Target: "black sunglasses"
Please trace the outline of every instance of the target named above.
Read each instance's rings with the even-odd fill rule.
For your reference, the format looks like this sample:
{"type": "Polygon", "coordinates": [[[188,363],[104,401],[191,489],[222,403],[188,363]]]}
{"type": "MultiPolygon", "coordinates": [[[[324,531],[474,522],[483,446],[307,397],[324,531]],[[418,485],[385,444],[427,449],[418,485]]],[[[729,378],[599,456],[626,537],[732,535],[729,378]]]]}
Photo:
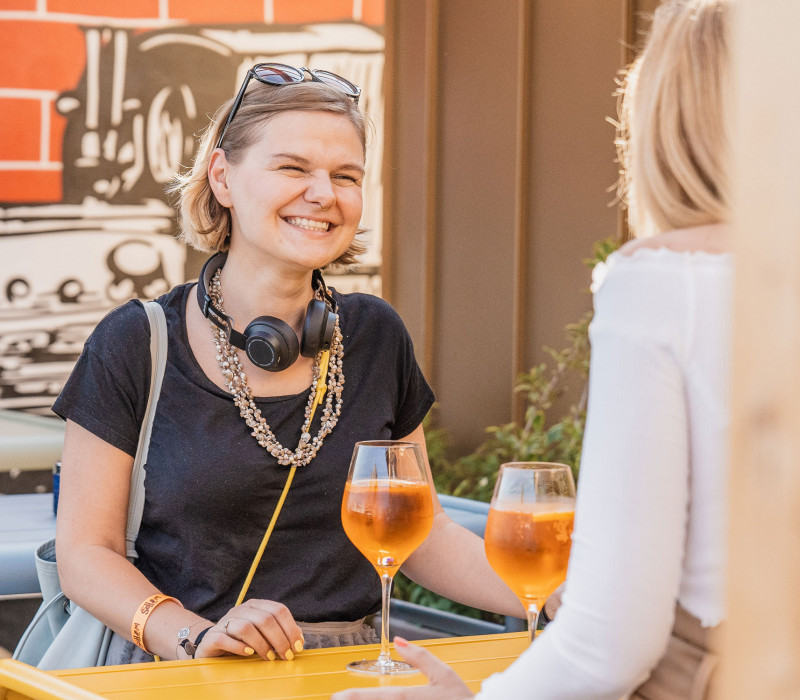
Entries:
{"type": "Polygon", "coordinates": [[[311,76],[311,81],[324,83],[339,90],[354,100],[357,105],[362,90],[357,86],[339,75],[323,70],[312,70],[305,67],[299,68],[279,63],[260,63],[249,69],[235,100],[215,148],[220,148],[227,130],[229,126],[240,107],[250,80],[254,78],[262,83],[274,86],[281,86],[301,83],[306,80],[306,73],[311,76]]]}

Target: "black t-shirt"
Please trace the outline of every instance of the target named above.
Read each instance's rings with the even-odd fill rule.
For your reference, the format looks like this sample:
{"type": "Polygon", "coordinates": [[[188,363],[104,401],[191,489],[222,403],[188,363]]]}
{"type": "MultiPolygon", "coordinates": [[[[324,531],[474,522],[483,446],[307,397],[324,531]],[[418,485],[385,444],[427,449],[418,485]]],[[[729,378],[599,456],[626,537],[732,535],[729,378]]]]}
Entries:
{"type": "MultiPolygon", "coordinates": [[[[195,294],[193,285],[186,283],[158,299],[165,311],[169,336],[167,365],[153,427],[145,478],[145,506],[137,544],[137,566],[156,587],[205,617],[218,620],[235,602],[290,471],[256,443],[229,394],[212,383],[201,370],[188,343],[185,320],[186,294],[195,294]]],[[[310,464],[298,469],[275,528],[246,597],[284,602],[298,621],[353,621],[377,610],[380,602],[379,580],[372,566],[349,541],[341,526],[340,509],[349,463],[356,440],[401,439],[417,428],[435,399],[415,360],[412,342],[398,314],[384,301],[365,294],[342,295],[332,291],[337,302],[344,347],[343,368],[345,379],[341,417],[310,464]]],[[[148,396],[150,374],[149,325],[141,304],[130,302],[110,312],[95,329],[53,409],[133,457],[148,396]]],[[[255,399],[278,441],[293,451],[299,442],[309,390],[296,395],[255,399]]],[[[316,436],[321,412],[318,408],[310,432],[316,436]]],[[[103,498],[102,484],[98,484],[94,498],[103,498]]]]}

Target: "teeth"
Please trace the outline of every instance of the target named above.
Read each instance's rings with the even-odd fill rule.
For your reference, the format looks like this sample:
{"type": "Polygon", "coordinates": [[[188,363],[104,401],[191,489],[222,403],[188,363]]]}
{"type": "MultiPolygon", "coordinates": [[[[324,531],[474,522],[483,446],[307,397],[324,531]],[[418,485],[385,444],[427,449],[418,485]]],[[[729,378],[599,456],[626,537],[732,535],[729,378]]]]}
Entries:
{"type": "Polygon", "coordinates": [[[313,231],[328,231],[330,226],[330,222],[321,222],[299,217],[290,217],[285,220],[290,224],[313,231]]]}

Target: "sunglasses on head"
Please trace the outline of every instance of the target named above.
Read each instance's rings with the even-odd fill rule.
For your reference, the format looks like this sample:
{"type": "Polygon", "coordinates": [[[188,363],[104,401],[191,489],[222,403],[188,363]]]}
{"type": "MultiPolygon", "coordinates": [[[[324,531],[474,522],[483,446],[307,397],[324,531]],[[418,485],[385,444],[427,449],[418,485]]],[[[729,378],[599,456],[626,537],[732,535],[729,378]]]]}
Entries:
{"type": "Polygon", "coordinates": [[[237,95],[217,143],[215,147],[220,148],[227,130],[229,126],[240,107],[250,80],[254,78],[262,83],[274,86],[281,86],[305,82],[307,73],[313,82],[322,82],[342,92],[354,100],[357,105],[362,90],[357,86],[339,75],[323,70],[314,70],[304,67],[298,68],[284,64],[276,63],[261,63],[255,65],[249,70],[237,95]]]}

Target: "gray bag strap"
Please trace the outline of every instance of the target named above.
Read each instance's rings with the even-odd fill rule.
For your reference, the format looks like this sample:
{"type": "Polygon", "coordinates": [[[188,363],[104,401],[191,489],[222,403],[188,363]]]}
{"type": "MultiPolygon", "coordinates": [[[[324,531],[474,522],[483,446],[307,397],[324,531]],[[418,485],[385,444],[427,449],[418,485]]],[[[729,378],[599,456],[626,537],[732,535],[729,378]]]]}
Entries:
{"type": "Polygon", "coordinates": [[[141,522],[145,497],[144,486],[145,471],[144,466],[147,460],[152,429],[166,364],[168,346],[166,321],[163,309],[156,301],[143,303],[151,329],[150,349],[151,355],[151,372],[149,396],[140,432],[136,455],[131,475],[126,534],[127,556],[131,559],[138,557],[135,546],[141,522]]]}

